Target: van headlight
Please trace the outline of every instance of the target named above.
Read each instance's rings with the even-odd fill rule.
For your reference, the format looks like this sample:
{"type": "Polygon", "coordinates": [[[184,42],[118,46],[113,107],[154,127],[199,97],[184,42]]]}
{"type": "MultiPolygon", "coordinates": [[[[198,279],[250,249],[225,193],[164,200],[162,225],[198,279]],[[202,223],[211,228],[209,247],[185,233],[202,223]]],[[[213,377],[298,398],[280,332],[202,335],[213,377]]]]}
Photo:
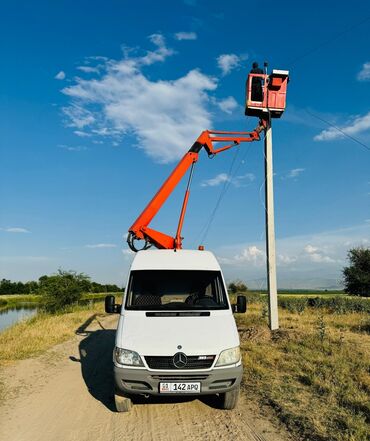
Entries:
{"type": "Polygon", "coordinates": [[[115,346],[114,355],[114,362],[121,365],[136,366],[141,366],[143,367],[144,365],[140,356],[137,352],[129,350],[116,347],[115,346]]]}
{"type": "Polygon", "coordinates": [[[238,363],[240,359],[240,347],[238,346],[233,348],[227,349],[221,352],[215,366],[222,366],[234,364],[238,363]]]}

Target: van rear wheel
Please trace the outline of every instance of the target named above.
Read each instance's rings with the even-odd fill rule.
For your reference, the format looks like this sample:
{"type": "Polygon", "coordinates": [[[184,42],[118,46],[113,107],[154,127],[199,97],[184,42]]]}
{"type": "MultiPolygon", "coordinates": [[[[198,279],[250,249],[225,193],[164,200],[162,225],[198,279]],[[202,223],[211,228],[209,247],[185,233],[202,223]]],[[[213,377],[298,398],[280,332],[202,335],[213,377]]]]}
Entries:
{"type": "Polygon", "coordinates": [[[221,408],[227,410],[231,410],[235,408],[238,402],[240,393],[240,386],[239,386],[234,389],[224,393],[220,394],[221,404],[221,408]]]}
{"type": "Polygon", "coordinates": [[[131,409],[133,405],[132,401],[129,397],[122,394],[121,392],[115,391],[114,397],[115,399],[115,404],[117,412],[129,412],[131,409]]]}

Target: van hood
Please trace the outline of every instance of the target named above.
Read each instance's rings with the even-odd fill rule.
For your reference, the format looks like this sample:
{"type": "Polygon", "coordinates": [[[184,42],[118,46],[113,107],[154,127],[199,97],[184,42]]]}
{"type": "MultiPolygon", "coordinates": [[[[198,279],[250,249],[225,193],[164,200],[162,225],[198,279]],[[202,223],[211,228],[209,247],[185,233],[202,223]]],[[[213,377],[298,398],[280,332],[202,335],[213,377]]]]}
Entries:
{"type": "Polygon", "coordinates": [[[119,320],[116,337],[116,347],[137,351],[141,356],[155,355],[160,356],[171,356],[180,351],[188,355],[217,355],[223,350],[239,345],[239,338],[234,318],[231,312],[227,311],[210,311],[210,316],[147,317],[145,311],[124,311],[119,320]]]}

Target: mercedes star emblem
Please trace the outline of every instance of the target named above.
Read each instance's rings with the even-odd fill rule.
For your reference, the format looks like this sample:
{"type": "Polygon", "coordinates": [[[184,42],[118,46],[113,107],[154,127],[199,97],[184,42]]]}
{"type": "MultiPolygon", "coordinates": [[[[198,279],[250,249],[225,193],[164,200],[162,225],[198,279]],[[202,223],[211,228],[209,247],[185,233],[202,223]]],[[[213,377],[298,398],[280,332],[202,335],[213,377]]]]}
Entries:
{"type": "Polygon", "coordinates": [[[187,364],[187,357],[184,353],[180,352],[179,352],[175,354],[173,358],[173,363],[175,367],[179,369],[184,368],[187,364]]]}

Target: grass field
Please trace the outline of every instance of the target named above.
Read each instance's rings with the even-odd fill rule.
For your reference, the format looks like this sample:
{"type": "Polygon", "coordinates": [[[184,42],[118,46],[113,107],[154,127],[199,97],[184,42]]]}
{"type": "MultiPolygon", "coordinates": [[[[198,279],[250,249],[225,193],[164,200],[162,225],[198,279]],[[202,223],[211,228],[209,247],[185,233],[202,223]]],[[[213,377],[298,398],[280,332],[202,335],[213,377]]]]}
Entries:
{"type": "Polygon", "coordinates": [[[40,354],[55,345],[71,338],[75,333],[77,328],[94,314],[103,314],[104,307],[103,302],[98,302],[87,306],[77,306],[67,313],[51,315],[46,313],[39,313],[34,317],[18,323],[0,333],[0,366],[16,360],[28,358],[40,354]]]}
{"type": "MultiPolygon", "coordinates": [[[[267,324],[267,308],[264,296],[251,295],[247,314],[235,314],[240,335],[244,367],[243,389],[247,396],[273,408],[278,416],[296,438],[308,441],[368,441],[370,430],[370,317],[368,308],[370,299],[329,299],[321,301],[309,300],[315,307],[309,306],[308,300],[292,298],[279,308],[280,330],[270,333],[267,324]]],[[[103,302],[76,307],[71,312],[58,315],[42,314],[12,327],[0,333],[0,366],[40,354],[55,345],[71,338],[81,324],[96,314],[103,314],[103,302]]]]}
{"type": "Polygon", "coordinates": [[[260,402],[273,407],[281,420],[287,425],[291,432],[308,441],[362,441],[369,440],[370,426],[370,319],[367,313],[337,313],[321,308],[307,308],[301,312],[292,312],[280,308],[280,330],[270,333],[267,324],[267,310],[263,302],[250,305],[248,313],[236,317],[240,334],[244,365],[244,389],[248,395],[257,397],[260,402]]]}
{"type": "MultiPolygon", "coordinates": [[[[31,303],[37,304],[41,303],[42,299],[41,295],[28,294],[26,295],[0,295],[0,308],[6,308],[18,306],[31,303]]],[[[108,293],[86,293],[88,294],[83,294],[81,299],[82,301],[87,300],[99,300],[99,299],[103,300],[108,293]]],[[[123,294],[121,293],[111,293],[118,296],[123,294]]]]}

